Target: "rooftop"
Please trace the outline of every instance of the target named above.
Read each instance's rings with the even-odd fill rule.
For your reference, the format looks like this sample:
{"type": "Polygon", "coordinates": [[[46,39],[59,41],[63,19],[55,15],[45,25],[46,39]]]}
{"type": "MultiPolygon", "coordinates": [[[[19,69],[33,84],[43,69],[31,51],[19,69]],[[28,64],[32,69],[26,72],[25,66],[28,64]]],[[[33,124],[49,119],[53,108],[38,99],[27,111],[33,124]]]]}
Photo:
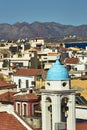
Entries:
{"type": "Polygon", "coordinates": [[[78,64],[79,63],[79,59],[77,58],[66,58],[65,60],[65,64],[78,64]]]}
{"type": "Polygon", "coordinates": [[[30,101],[37,101],[38,100],[38,96],[34,93],[28,93],[30,94],[26,94],[14,96],[14,99],[16,100],[23,101],[27,101],[25,100],[30,101]]]}
{"type": "Polygon", "coordinates": [[[4,89],[11,88],[16,88],[16,84],[5,81],[0,80],[0,89],[4,89]]]}
{"type": "Polygon", "coordinates": [[[6,112],[0,112],[0,130],[26,130],[28,129],[24,127],[23,124],[20,123],[18,119],[17,121],[17,118],[13,116],[13,115],[6,112]]]}
{"type": "Polygon", "coordinates": [[[8,92],[1,94],[0,95],[0,102],[1,102],[4,103],[2,102],[7,103],[13,103],[13,94],[14,96],[15,92],[9,92],[8,90],[8,92]]]}
{"type": "Polygon", "coordinates": [[[19,76],[19,75],[22,76],[34,76],[41,72],[43,70],[39,69],[18,69],[14,74],[14,75],[19,76]]]}

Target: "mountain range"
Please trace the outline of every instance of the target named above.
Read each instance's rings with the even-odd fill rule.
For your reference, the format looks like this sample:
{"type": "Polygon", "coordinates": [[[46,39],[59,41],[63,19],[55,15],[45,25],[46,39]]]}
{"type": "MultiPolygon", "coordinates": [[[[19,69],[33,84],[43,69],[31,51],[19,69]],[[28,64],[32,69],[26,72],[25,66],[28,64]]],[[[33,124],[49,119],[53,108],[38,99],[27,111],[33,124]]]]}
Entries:
{"type": "Polygon", "coordinates": [[[87,25],[81,25],[77,26],[69,25],[64,25],[59,23],[53,22],[42,22],[44,23],[38,22],[34,22],[30,24],[26,22],[22,22],[22,23],[17,22],[17,23],[10,25],[12,24],[4,23],[0,24],[0,40],[4,39],[5,40],[14,40],[26,38],[38,37],[49,38],[55,38],[67,36],[71,35],[75,35],[79,37],[87,37],[87,25]]]}

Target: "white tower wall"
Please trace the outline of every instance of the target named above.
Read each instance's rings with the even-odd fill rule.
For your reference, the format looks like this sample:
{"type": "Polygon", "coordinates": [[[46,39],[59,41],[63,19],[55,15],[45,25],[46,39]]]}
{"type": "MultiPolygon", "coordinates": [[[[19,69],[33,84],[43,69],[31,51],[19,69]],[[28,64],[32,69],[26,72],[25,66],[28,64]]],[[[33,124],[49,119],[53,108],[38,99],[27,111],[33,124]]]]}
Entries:
{"type": "Polygon", "coordinates": [[[64,129],[71,130],[76,130],[76,124],[75,107],[75,92],[76,90],[71,89],[70,79],[69,78],[68,73],[65,67],[60,64],[58,60],[57,60],[53,67],[48,71],[47,76],[45,83],[45,89],[43,89],[41,90],[42,96],[42,130],[60,130],[64,129]],[[55,128],[55,124],[56,126],[58,128],[55,128]]]}

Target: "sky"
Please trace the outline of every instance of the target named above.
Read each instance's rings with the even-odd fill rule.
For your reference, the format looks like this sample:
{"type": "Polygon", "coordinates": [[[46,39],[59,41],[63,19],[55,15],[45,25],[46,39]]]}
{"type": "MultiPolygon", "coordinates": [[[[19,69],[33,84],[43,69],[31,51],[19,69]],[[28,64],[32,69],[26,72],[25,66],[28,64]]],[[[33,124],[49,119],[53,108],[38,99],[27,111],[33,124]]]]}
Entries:
{"type": "Polygon", "coordinates": [[[55,22],[66,25],[73,25],[77,26],[78,25],[87,24],[87,0],[0,0],[0,23],[3,23],[14,24],[18,22],[25,22],[32,23],[36,21],[41,22],[55,22]]]}

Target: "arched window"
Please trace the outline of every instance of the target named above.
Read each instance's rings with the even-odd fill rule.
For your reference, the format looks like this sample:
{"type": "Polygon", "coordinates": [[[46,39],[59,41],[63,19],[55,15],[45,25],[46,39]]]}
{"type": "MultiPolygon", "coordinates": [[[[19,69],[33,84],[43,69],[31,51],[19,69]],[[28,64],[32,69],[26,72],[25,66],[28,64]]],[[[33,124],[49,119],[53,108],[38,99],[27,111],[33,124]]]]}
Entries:
{"type": "Polygon", "coordinates": [[[20,112],[21,108],[21,107],[20,103],[17,103],[17,110],[16,110],[19,115],[21,114],[21,110],[20,112]]]}
{"type": "Polygon", "coordinates": [[[25,104],[23,105],[24,109],[24,114],[22,115],[26,116],[27,114],[27,105],[25,104]]]}
{"type": "Polygon", "coordinates": [[[49,125],[51,130],[52,126],[52,101],[50,97],[47,97],[46,100],[47,113],[47,115],[49,118],[48,122],[50,122],[49,125]]]}
{"type": "Polygon", "coordinates": [[[50,97],[47,97],[46,99],[48,106],[48,111],[52,112],[52,107],[51,102],[52,102],[50,97]]]}
{"type": "Polygon", "coordinates": [[[63,97],[61,101],[61,118],[63,122],[66,122],[67,114],[68,109],[69,111],[69,107],[67,106],[69,98],[68,100],[68,97],[63,97]]]}

